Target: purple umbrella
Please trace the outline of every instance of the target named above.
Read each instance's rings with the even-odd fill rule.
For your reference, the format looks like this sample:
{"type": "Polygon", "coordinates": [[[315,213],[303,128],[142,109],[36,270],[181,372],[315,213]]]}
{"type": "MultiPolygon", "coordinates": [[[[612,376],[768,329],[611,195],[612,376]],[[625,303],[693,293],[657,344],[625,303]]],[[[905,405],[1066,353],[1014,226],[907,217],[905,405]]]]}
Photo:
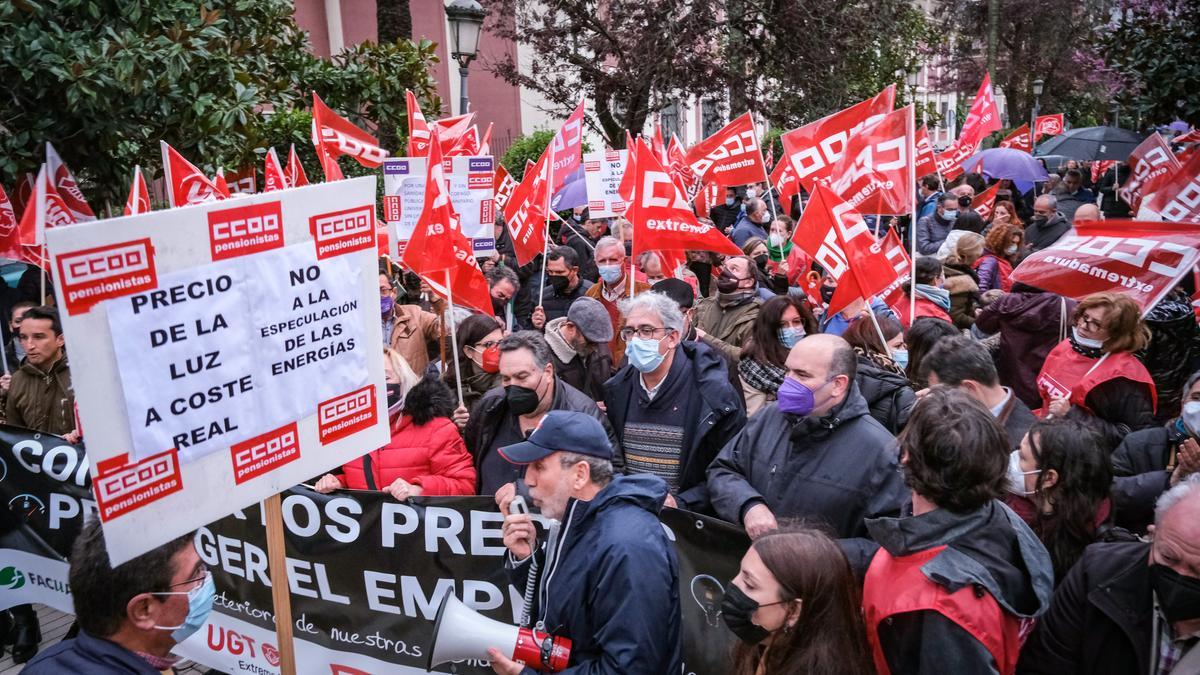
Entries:
{"type": "Polygon", "coordinates": [[[1177,133],[1187,133],[1191,128],[1189,124],[1185,121],[1177,119],[1168,126],[1168,130],[1177,133]]]}
{"type": "Polygon", "coordinates": [[[1008,148],[992,148],[979,153],[966,160],[962,166],[964,172],[969,173],[977,170],[990,178],[1037,182],[1047,180],[1047,172],[1041,163],[1026,152],[1008,148]]]}

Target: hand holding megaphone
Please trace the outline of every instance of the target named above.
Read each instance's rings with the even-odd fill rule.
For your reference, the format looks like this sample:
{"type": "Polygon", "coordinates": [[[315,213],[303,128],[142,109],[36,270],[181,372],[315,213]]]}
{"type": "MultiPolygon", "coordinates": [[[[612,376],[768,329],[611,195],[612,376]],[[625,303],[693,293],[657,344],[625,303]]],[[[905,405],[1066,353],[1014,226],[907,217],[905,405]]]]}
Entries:
{"type": "Polygon", "coordinates": [[[524,498],[518,494],[501,501],[500,508],[505,517],[502,525],[503,542],[515,560],[520,561],[525,559],[532,554],[536,540],[536,530],[524,498]]]}

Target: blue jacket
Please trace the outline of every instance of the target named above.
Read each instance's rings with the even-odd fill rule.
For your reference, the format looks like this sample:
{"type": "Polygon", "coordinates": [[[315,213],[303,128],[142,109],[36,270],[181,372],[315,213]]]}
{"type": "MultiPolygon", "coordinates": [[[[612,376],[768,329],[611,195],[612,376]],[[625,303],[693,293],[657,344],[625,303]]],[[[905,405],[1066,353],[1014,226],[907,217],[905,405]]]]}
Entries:
{"type": "MultiPolygon", "coordinates": [[[[839,313],[822,317],[820,324],[821,332],[841,336],[849,327],[853,320],[845,318],[840,312],[839,313]]],[[[871,310],[878,315],[889,316],[895,318],[895,314],[890,307],[877,297],[873,296],[870,303],[871,310]]]]}
{"type": "MultiPolygon", "coordinates": [[[[552,560],[546,564],[545,547],[538,551],[540,586],[532,612],[548,633],[572,639],[570,662],[563,675],[658,675],[681,672],[679,579],[676,555],[657,516],[667,492],[666,483],[654,475],[617,476],[590,501],[569,500],[552,560]]],[[[524,589],[530,562],[524,561],[512,570],[515,587],[524,589]]],[[[526,668],[522,675],[535,675],[534,669],[526,668]]]]}
{"type": "MultiPolygon", "coordinates": [[[[721,354],[700,341],[684,341],[676,348],[675,359],[686,361],[686,371],[682,374],[691,383],[684,394],[693,398],[685,407],[691,418],[686,424],[680,461],[679,492],[676,496],[678,508],[705,513],[711,512],[706,485],[706,470],[719,452],[744,426],[747,418],[741,397],[730,382],[727,363],[721,354]]],[[[606,413],[622,448],[629,401],[635,401],[641,373],[631,365],[627,364],[604,384],[606,413]]]]}
{"type": "Polygon", "coordinates": [[[752,237],[758,237],[765,240],[769,237],[765,227],[750,220],[746,212],[740,213],[729,238],[740,248],[752,237]]]}
{"type": "Polygon", "coordinates": [[[943,194],[942,192],[935,192],[923,199],[920,204],[918,214],[918,220],[934,214],[943,194]]]}
{"type": "Polygon", "coordinates": [[[134,674],[139,675],[162,675],[160,671],[131,651],[111,641],[95,637],[81,630],[77,637],[60,642],[43,651],[30,661],[22,672],[28,675],[61,675],[66,672],[84,675],[134,674]]]}

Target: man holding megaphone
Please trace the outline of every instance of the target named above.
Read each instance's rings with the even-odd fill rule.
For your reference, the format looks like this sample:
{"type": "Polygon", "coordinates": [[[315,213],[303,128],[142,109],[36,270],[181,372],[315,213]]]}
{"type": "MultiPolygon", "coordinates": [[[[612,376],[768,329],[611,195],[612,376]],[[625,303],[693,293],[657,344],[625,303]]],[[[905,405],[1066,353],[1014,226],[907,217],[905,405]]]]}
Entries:
{"type": "MultiPolygon", "coordinates": [[[[535,631],[571,639],[569,666],[560,672],[621,675],[660,675],[681,671],[678,569],[674,551],[657,516],[668,491],[665,481],[649,474],[613,477],[611,444],[602,425],[588,414],[554,410],[546,415],[527,441],[498,449],[507,461],[525,466],[525,480],[533,501],[544,517],[553,521],[546,541],[538,541],[530,515],[510,508],[514,497],[505,494],[498,505],[504,515],[503,536],[514,585],[526,589],[526,616],[536,623],[535,631]]],[[[488,650],[494,671],[502,675],[531,675],[540,664],[515,662],[497,648],[488,650]]]]}

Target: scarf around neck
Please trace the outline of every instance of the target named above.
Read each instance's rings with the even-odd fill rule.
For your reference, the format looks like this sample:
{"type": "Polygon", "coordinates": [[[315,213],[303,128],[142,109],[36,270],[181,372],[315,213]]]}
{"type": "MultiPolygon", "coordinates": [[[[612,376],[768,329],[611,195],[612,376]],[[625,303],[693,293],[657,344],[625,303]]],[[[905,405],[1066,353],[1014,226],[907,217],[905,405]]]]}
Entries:
{"type": "Polygon", "coordinates": [[[942,288],[926,284],[921,284],[917,283],[915,287],[916,292],[921,296],[937,305],[946,311],[949,311],[951,305],[949,292],[942,288]]]}

